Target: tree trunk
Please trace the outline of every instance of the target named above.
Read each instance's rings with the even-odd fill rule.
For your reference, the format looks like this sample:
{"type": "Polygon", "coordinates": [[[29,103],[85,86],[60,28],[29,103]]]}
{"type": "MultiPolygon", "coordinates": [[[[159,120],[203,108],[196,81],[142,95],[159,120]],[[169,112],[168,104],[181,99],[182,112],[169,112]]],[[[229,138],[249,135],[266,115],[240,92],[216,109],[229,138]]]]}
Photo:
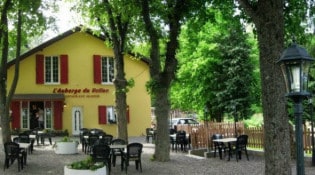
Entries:
{"type": "MultiPolygon", "coordinates": [[[[124,54],[125,38],[126,38],[129,21],[122,20],[121,17],[115,17],[114,12],[114,8],[110,5],[110,1],[104,0],[103,2],[106,8],[108,15],[108,23],[111,30],[110,34],[111,38],[110,39],[113,44],[115,59],[115,78],[114,82],[115,86],[116,106],[116,111],[118,120],[117,127],[118,138],[125,140],[128,144],[127,114],[127,105],[126,101],[127,97],[126,95],[127,89],[128,84],[125,77],[124,66],[124,54]],[[116,18],[116,20],[113,19],[116,18]]],[[[104,33],[108,33],[108,32],[101,22],[100,26],[103,30],[104,33]]]]}
{"type": "MultiPolygon", "coordinates": [[[[284,82],[280,68],[280,66],[276,65],[276,59],[280,57],[279,52],[282,48],[283,39],[282,42],[274,38],[270,33],[277,34],[270,31],[271,30],[264,29],[265,33],[264,31],[258,38],[260,38],[259,44],[261,48],[260,51],[260,56],[262,88],[262,96],[264,120],[264,130],[265,165],[265,174],[291,174],[290,158],[290,142],[289,119],[287,114],[285,94],[284,92],[286,88],[284,82]]],[[[270,28],[274,27],[278,24],[274,24],[275,26],[270,26],[265,28],[270,28]]]]}
{"type": "Polygon", "coordinates": [[[116,66],[116,74],[114,82],[115,86],[116,104],[117,113],[118,121],[117,126],[118,124],[117,130],[118,128],[117,134],[118,132],[118,138],[125,140],[128,144],[128,139],[127,118],[127,112],[126,96],[127,82],[125,78],[124,67],[124,59],[123,54],[121,50],[122,46],[117,42],[117,38],[115,39],[114,40],[114,47],[116,66]]]}
{"type": "Polygon", "coordinates": [[[124,140],[128,142],[127,122],[127,117],[126,112],[127,108],[126,99],[126,93],[121,91],[126,88],[126,80],[124,79],[121,80],[119,77],[115,77],[118,79],[115,79],[115,83],[116,93],[115,91],[116,97],[116,105],[118,121],[117,125],[118,125],[117,129],[118,137],[119,138],[124,140]]]}
{"type": "Polygon", "coordinates": [[[166,128],[169,128],[169,124],[168,119],[170,108],[170,103],[168,99],[168,89],[170,88],[162,88],[164,89],[159,89],[154,96],[156,96],[156,104],[155,112],[157,124],[157,136],[155,144],[156,145],[155,149],[155,153],[154,155],[156,160],[163,162],[171,160],[170,159],[170,153],[169,155],[170,148],[169,143],[170,145],[169,130],[166,128]]]}
{"type": "Polygon", "coordinates": [[[1,21],[0,25],[2,26],[0,29],[0,42],[2,46],[2,56],[0,68],[0,113],[1,119],[2,135],[2,139],[3,143],[10,141],[11,141],[10,123],[9,114],[9,104],[7,101],[7,66],[8,54],[9,46],[8,35],[9,37],[8,30],[8,24],[7,13],[10,7],[11,1],[7,0],[4,4],[1,14],[1,21]]]}
{"type": "Polygon", "coordinates": [[[264,126],[265,170],[265,174],[282,174],[289,175],[291,174],[290,155],[290,133],[286,106],[285,91],[285,84],[280,67],[277,63],[277,61],[280,57],[283,50],[284,40],[284,19],[283,10],[284,0],[260,0],[257,3],[258,7],[252,7],[247,0],[238,0],[247,13],[252,19],[256,25],[257,31],[260,54],[260,64],[262,88],[262,101],[264,120],[264,126]]]}
{"type": "Polygon", "coordinates": [[[116,106],[118,122],[117,124],[118,126],[117,128],[118,138],[125,140],[128,144],[128,139],[127,118],[127,112],[126,96],[127,82],[125,78],[124,67],[124,58],[120,48],[121,48],[117,39],[117,38],[112,41],[114,41],[115,63],[116,69],[116,74],[114,82],[115,86],[115,91],[116,99],[115,97],[116,102],[116,106]]]}
{"type": "Polygon", "coordinates": [[[167,22],[169,22],[168,40],[166,50],[164,66],[161,67],[162,64],[161,57],[159,41],[162,37],[158,33],[159,30],[156,29],[151,20],[150,11],[149,1],[144,0],[141,1],[142,11],[142,16],[145,24],[145,28],[149,36],[150,40],[151,48],[150,52],[151,62],[150,68],[151,84],[150,89],[152,94],[155,98],[154,104],[157,123],[157,137],[155,151],[155,160],[162,162],[169,161],[170,159],[170,153],[169,122],[170,103],[169,98],[169,92],[171,84],[174,78],[177,65],[176,52],[179,46],[178,38],[180,31],[182,16],[187,3],[186,1],[176,1],[172,5],[173,1],[168,1],[168,5],[167,22]]]}

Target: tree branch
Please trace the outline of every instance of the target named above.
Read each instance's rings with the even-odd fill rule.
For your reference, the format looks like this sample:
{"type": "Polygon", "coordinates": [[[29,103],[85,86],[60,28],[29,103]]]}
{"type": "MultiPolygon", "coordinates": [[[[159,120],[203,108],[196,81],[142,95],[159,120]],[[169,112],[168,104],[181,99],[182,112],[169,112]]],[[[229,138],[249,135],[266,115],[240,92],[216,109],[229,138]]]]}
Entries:
{"type": "Polygon", "coordinates": [[[161,69],[160,64],[160,53],[158,33],[157,32],[153,25],[153,24],[150,18],[150,11],[149,4],[148,0],[141,0],[141,5],[142,9],[141,13],[144,21],[146,31],[148,32],[150,40],[152,46],[150,54],[150,57],[152,62],[151,66],[150,71],[151,76],[155,76],[159,74],[161,69]]]}
{"type": "Polygon", "coordinates": [[[21,41],[22,19],[22,14],[21,10],[18,10],[18,17],[17,30],[17,34],[16,51],[15,68],[14,78],[9,92],[6,101],[6,107],[8,113],[9,111],[10,103],[16,88],[18,81],[20,59],[21,41]]]}
{"type": "MultiPolygon", "coordinates": [[[[111,9],[110,4],[108,0],[103,0],[103,2],[104,4],[109,17],[108,18],[111,31],[111,39],[114,45],[115,48],[115,45],[117,46],[119,46],[115,44],[120,44],[119,43],[118,38],[117,29],[113,15],[113,13],[111,9]]],[[[119,50],[120,52],[120,47],[119,50]]]]}
{"type": "Polygon", "coordinates": [[[248,15],[248,16],[252,17],[253,21],[256,21],[258,17],[257,16],[257,6],[250,3],[249,0],[237,0],[242,8],[243,8],[248,15]]]}

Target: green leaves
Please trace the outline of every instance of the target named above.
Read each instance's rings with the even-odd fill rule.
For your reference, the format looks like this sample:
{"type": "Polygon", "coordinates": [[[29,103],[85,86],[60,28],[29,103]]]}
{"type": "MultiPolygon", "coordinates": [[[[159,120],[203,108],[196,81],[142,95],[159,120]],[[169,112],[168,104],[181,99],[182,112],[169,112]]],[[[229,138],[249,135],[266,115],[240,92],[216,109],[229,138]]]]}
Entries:
{"type": "Polygon", "coordinates": [[[90,157],[89,155],[86,159],[79,161],[74,162],[69,165],[71,169],[86,170],[93,170],[93,171],[98,169],[104,167],[104,163],[97,163],[93,162],[91,155],[90,157]]]}
{"type": "Polygon", "coordinates": [[[258,67],[258,62],[253,62],[254,59],[250,56],[255,56],[257,61],[257,54],[253,54],[246,35],[244,34],[243,29],[237,19],[231,16],[227,18],[227,14],[222,14],[219,10],[209,9],[210,21],[204,22],[196,19],[189,21],[187,25],[183,27],[182,33],[180,38],[181,48],[177,55],[179,59],[180,67],[177,72],[176,80],[173,84],[171,92],[171,96],[173,108],[179,108],[188,111],[195,111],[203,114],[206,105],[209,110],[212,119],[220,120],[225,113],[233,113],[235,106],[244,117],[248,117],[251,104],[256,103],[260,104],[258,99],[255,102],[258,83],[259,75],[254,72],[258,67]]]}

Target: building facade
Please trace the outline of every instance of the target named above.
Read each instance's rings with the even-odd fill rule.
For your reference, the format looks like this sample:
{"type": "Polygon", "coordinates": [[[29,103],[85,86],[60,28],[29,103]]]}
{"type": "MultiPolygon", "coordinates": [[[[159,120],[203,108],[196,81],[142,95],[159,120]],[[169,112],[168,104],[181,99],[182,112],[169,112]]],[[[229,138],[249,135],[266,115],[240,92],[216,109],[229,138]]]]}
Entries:
{"type": "MultiPolygon", "coordinates": [[[[113,83],[115,67],[114,56],[113,50],[106,46],[103,38],[95,36],[89,30],[83,31],[78,27],[58,36],[25,53],[21,56],[19,76],[18,84],[11,104],[12,118],[12,129],[17,128],[21,130],[33,129],[38,127],[38,110],[41,108],[44,112],[44,118],[43,129],[66,130],[72,135],[78,135],[80,128],[97,128],[102,129],[107,133],[117,136],[117,120],[115,110],[115,87],[113,83]]],[[[126,80],[134,79],[134,86],[127,92],[127,103],[128,107],[127,111],[128,131],[129,136],[138,136],[145,133],[145,128],[150,127],[151,117],[151,104],[150,97],[146,90],[145,84],[149,79],[149,63],[144,59],[137,59],[131,55],[124,55],[126,80]]],[[[14,60],[9,63],[8,74],[8,88],[11,85],[15,68],[14,60]]]]}

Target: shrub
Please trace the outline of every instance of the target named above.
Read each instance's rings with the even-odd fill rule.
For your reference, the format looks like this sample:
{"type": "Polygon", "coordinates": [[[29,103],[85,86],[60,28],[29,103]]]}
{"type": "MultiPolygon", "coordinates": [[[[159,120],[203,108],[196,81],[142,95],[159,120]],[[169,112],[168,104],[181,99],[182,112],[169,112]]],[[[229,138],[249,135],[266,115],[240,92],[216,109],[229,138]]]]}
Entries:
{"type": "Polygon", "coordinates": [[[69,165],[69,168],[74,169],[89,170],[87,169],[91,170],[95,170],[103,167],[104,165],[104,163],[97,163],[93,162],[92,157],[90,156],[84,160],[74,162],[69,165]]]}

